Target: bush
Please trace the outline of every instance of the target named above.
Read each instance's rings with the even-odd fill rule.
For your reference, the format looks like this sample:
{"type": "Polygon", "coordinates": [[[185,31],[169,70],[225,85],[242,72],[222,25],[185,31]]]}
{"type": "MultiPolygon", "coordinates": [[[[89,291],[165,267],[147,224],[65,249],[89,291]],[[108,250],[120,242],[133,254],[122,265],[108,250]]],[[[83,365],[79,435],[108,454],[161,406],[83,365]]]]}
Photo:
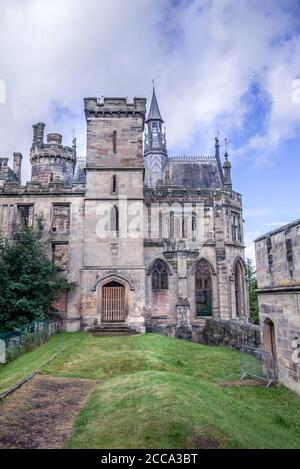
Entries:
{"type": "Polygon", "coordinates": [[[59,297],[62,292],[70,290],[73,285],[66,280],[62,274],[62,269],[49,259],[46,247],[46,243],[41,241],[42,225],[40,220],[36,230],[24,225],[18,228],[14,234],[14,239],[2,239],[0,243],[0,328],[9,331],[34,321],[45,321],[53,309],[52,305],[59,297]]]}

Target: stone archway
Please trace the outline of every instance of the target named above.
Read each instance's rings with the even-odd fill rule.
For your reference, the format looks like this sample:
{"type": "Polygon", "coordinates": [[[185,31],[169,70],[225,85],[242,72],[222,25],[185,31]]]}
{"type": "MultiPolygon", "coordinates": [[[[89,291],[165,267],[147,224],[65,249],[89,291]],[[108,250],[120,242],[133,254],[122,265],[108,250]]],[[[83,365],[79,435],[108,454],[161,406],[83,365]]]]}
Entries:
{"type": "Polygon", "coordinates": [[[276,336],[275,331],[275,327],[273,322],[270,318],[266,318],[263,324],[263,341],[264,349],[273,355],[267,355],[264,360],[264,364],[267,374],[271,376],[274,380],[277,376],[278,370],[277,357],[276,336]]]}
{"type": "Polygon", "coordinates": [[[122,283],[112,280],[102,285],[101,290],[101,322],[124,322],[126,317],[126,288],[122,283]]]}
{"type": "Polygon", "coordinates": [[[239,318],[245,316],[246,312],[246,303],[245,280],[245,271],[244,266],[240,259],[237,259],[236,264],[235,262],[234,277],[235,299],[235,303],[236,317],[239,318]]]}
{"type": "Polygon", "coordinates": [[[264,322],[263,331],[264,349],[272,353],[275,361],[276,361],[276,354],[277,356],[276,346],[275,327],[273,321],[272,323],[271,319],[267,318],[264,322]]]}

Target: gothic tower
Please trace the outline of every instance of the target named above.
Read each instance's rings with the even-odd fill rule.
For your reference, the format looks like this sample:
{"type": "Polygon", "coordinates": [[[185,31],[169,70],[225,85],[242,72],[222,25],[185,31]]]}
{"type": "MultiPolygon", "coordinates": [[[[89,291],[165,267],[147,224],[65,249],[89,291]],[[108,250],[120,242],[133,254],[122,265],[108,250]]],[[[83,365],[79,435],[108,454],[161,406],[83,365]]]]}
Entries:
{"type": "Polygon", "coordinates": [[[163,179],[163,171],[166,164],[167,158],[166,135],[162,128],[163,120],[161,116],[155,92],[154,85],[150,109],[146,122],[147,125],[145,139],[144,157],[145,165],[145,183],[150,188],[155,188],[157,181],[163,179]]]}
{"type": "Polygon", "coordinates": [[[146,104],[146,99],[136,97],[131,103],[125,98],[106,97],[102,100],[91,98],[85,98],[85,111],[87,123],[87,139],[86,176],[84,249],[82,276],[82,284],[84,289],[83,302],[85,312],[84,323],[90,326],[96,315],[98,322],[125,322],[136,330],[144,332],[144,307],[145,285],[143,223],[143,134],[146,104]],[[87,303],[91,306],[90,310],[85,307],[87,303]]]}

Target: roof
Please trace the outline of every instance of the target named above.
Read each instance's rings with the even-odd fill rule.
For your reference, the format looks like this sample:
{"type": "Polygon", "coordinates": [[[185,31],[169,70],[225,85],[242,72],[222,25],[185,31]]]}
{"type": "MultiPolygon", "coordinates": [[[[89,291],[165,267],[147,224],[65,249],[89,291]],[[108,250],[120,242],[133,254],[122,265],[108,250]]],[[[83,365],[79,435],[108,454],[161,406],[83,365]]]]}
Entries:
{"type": "Polygon", "coordinates": [[[164,122],[161,116],[157,100],[154,87],[153,86],[153,91],[151,103],[149,113],[146,122],[147,122],[151,120],[159,120],[162,122],[164,122]]]}
{"type": "Polygon", "coordinates": [[[185,158],[181,159],[169,158],[167,165],[172,183],[179,186],[184,189],[220,189],[222,186],[222,182],[218,166],[217,161],[214,157],[210,157],[202,158],[197,159],[191,159],[185,158]]]}
{"type": "Polygon", "coordinates": [[[283,231],[285,231],[300,224],[300,219],[297,219],[289,223],[271,231],[266,233],[267,234],[262,235],[254,240],[254,242],[257,242],[266,238],[274,235],[283,231]]]}

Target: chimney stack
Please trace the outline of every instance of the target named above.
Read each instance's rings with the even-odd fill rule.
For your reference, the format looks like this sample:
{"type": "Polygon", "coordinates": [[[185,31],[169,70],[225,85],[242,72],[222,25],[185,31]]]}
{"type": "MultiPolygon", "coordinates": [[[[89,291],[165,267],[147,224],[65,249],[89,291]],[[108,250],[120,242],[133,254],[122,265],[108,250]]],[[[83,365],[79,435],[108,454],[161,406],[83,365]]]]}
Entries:
{"type": "Polygon", "coordinates": [[[38,122],[37,124],[33,125],[33,144],[32,146],[34,147],[43,145],[44,139],[44,132],[45,124],[42,122],[38,122]]]}
{"type": "Polygon", "coordinates": [[[20,183],[21,181],[21,172],[22,158],[22,154],[18,152],[14,152],[13,155],[13,170],[17,176],[19,181],[20,183]]]}

